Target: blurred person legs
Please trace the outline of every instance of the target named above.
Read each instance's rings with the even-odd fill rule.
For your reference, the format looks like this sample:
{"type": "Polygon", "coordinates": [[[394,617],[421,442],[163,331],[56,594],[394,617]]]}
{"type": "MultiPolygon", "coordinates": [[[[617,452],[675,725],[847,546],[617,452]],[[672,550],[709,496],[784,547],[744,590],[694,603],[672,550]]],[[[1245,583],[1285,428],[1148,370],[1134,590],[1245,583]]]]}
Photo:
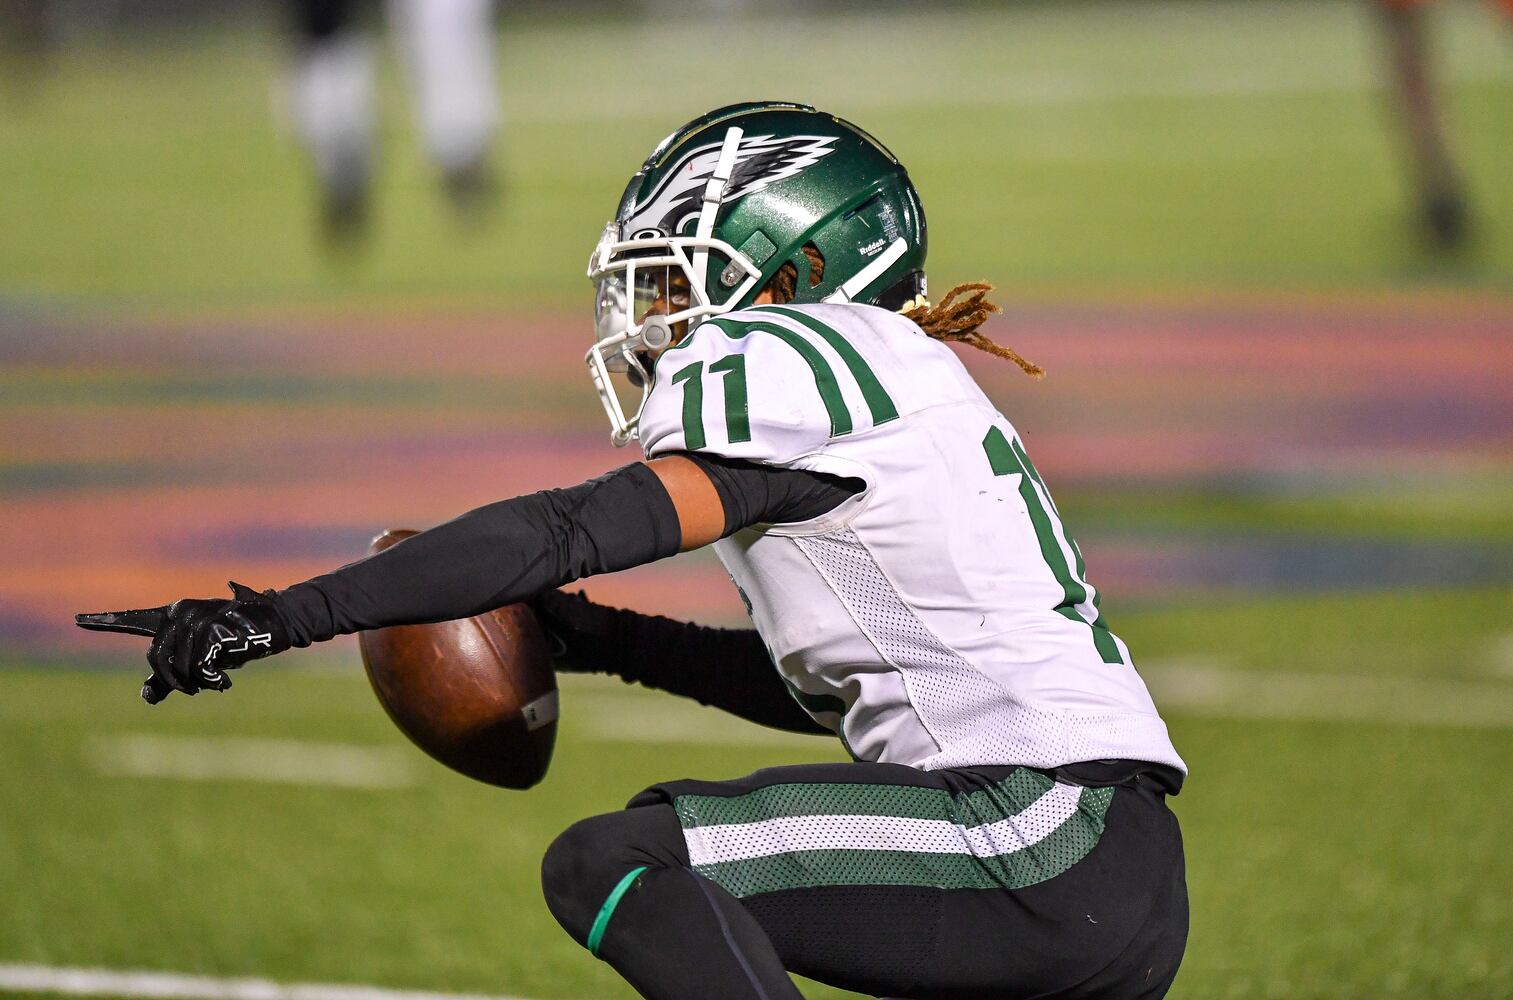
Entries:
{"type": "Polygon", "coordinates": [[[0,0],[0,85],[24,99],[30,97],[33,85],[44,69],[54,40],[48,0],[0,0]]]}
{"type": "Polygon", "coordinates": [[[494,188],[489,159],[499,115],[495,83],[493,13],[493,0],[390,0],[391,17],[397,43],[410,73],[417,115],[427,153],[441,173],[446,188],[461,217],[468,221],[487,208],[494,188]]]}
{"type": "Polygon", "coordinates": [[[0,48],[7,53],[30,54],[39,53],[45,50],[50,40],[47,0],[0,0],[0,48]]]}
{"type": "Polygon", "coordinates": [[[1420,225],[1427,243],[1438,252],[1453,252],[1463,247],[1467,239],[1470,219],[1465,187],[1445,137],[1442,113],[1432,80],[1430,42],[1424,11],[1426,0],[1375,0],[1386,37],[1395,106],[1403,127],[1415,183],[1420,225]]]}
{"type": "Polygon", "coordinates": [[[370,30],[360,24],[360,0],[293,0],[299,37],[292,91],[295,121],[301,138],[310,153],[324,199],[324,222],[328,237],[338,242],[347,242],[365,232],[374,142],[375,44],[370,30]]]}

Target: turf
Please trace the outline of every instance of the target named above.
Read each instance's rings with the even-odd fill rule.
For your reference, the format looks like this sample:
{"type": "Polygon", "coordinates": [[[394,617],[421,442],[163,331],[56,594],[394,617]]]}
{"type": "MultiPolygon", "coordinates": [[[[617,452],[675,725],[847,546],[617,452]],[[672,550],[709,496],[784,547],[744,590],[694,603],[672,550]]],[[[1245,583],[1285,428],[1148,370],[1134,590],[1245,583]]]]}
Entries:
{"type": "Polygon", "coordinates": [[[1513,99],[1513,61],[1483,11],[1454,7],[1437,13],[1449,111],[1479,213],[1477,250],[1449,266],[1426,260],[1406,232],[1403,172],[1381,102],[1373,29],[1360,3],[1078,4],[823,18],[796,37],[787,22],[767,20],[677,27],[677,62],[657,72],[625,72],[626,55],[670,43],[667,26],[507,20],[501,38],[505,205],[494,225],[459,228],[450,217],[417,150],[397,72],[388,76],[374,241],[365,254],[328,258],[315,235],[313,196],[282,109],[280,38],[261,24],[193,31],[174,40],[77,45],[0,117],[0,189],[7,192],[6,224],[0,228],[0,294],[195,306],[306,301],[583,301],[582,264],[633,164],[675,123],[722,102],[765,96],[802,99],[862,120],[907,162],[929,205],[936,280],[992,279],[1019,293],[1070,294],[1097,287],[1147,295],[1194,287],[1374,289],[1410,282],[1507,290],[1513,270],[1513,193],[1505,111],[1513,99]],[[733,73],[730,32],[741,40],[733,73]]]}
{"type": "Polygon", "coordinates": [[[1402,477],[1375,482],[1358,479],[1337,484],[1312,483],[1299,487],[1280,482],[1251,482],[1223,485],[1163,486],[1151,489],[1103,489],[1082,485],[1060,503],[1070,521],[1083,530],[1194,536],[1244,531],[1255,535],[1312,533],[1322,537],[1386,538],[1502,542],[1513,540],[1513,506],[1507,503],[1513,483],[1500,474],[1420,481],[1402,477]]]}
{"type": "MultiPolygon", "coordinates": [[[[539,898],[536,861],[553,834],[579,816],[614,807],[648,783],[674,775],[733,776],[760,766],[842,756],[833,745],[722,722],[716,713],[598,679],[568,678],[558,752],[546,783],[527,793],[502,793],[454,776],[410,750],[379,711],[358,674],[295,658],[293,668],[253,666],[230,694],[145,708],[134,701],[134,675],[19,668],[0,672],[0,750],[12,777],[0,787],[0,882],[10,888],[0,915],[0,959],[519,994],[543,1000],[632,995],[557,929],[539,898]],[[362,790],[106,775],[93,762],[126,734],[262,737],[400,749],[420,776],[413,788],[362,790]]],[[[1200,703],[1170,714],[1175,740],[1194,768],[1189,786],[1175,802],[1188,842],[1194,933],[1175,997],[1493,998],[1513,991],[1513,902],[1496,888],[1513,879],[1498,812],[1513,790],[1513,720],[1475,730],[1396,724],[1390,703],[1375,722],[1246,719],[1200,703]]],[[[1513,705],[1513,678],[1487,653],[1507,641],[1511,593],[1403,593],[1297,601],[1254,599],[1200,613],[1153,609],[1122,614],[1118,625],[1158,678],[1166,663],[1228,651],[1237,669],[1265,674],[1303,667],[1353,675],[1411,675],[1427,683],[1474,674],[1513,705]]],[[[812,985],[810,997],[843,996],[812,985]]]]}

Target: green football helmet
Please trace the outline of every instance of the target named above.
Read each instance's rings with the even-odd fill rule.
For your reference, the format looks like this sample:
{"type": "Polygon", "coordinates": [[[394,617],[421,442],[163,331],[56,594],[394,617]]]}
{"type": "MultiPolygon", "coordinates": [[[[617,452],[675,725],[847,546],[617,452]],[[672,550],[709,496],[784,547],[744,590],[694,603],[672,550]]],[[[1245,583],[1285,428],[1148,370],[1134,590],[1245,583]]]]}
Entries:
{"type": "Polygon", "coordinates": [[[808,106],[781,101],[732,105],[702,115],[663,140],[630,181],[589,262],[588,277],[596,283],[596,339],[585,360],[612,426],[612,442],[621,447],[636,437],[640,411],[651,385],[650,366],[682,325],[747,306],[784,264],[793,264],[797,275],[793,302],[859,302],[897,309],[925,292],[926,224],[918,196],[904,168],[886,148],[859,127],[808,106]],[[624,372],[641,395],[629,416],[610,382],[613,372],[624,372]],[[824,261],[823,275],[812,275],[804,247],[811,244],[824,261]]]}

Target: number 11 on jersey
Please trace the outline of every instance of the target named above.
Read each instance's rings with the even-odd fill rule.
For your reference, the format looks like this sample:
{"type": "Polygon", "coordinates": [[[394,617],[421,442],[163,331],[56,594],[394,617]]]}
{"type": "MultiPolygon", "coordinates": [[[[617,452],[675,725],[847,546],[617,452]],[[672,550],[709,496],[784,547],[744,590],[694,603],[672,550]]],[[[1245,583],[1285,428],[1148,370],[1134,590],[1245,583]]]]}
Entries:
{"type": "Polygon", "coordinates": [[[995,477],[1016,474],[1019,478],[1019,492],[1028,512],[1042,555],[1063,591],[1063,601],[1054,609],[1067,619],[1089,625],[1095,646],[1104,663],[1124,663],[1118,644],[1105,624],[1095,591],[1086,582],[1083,558],[1075,541],[1062,523],[1048,492],[1023,447],[1017,440],[1011,440],[997,427],[991,427],[982,443],[995,477]],[[1058,527],[1061,538],[1065,540],[1065,550],[1058,538],[1058,527]],[[1069,564],[1067,549],[1073,557],[1069,564]]]}
{"type": "MultiPolygon", "coordinates": [[[[751,441],[745,366],[746,357],[742,354],[731,354],[710,364],[708,372],[723,374],[723,393],[727,441],[733,444],[751,441]]],[[[682,423],[686,450],[697,451],[705,447],[707,440],[703,418],[703,362],[695,362],[679,370],[670,378],[673,384],[683,383],[682,423]]]]}

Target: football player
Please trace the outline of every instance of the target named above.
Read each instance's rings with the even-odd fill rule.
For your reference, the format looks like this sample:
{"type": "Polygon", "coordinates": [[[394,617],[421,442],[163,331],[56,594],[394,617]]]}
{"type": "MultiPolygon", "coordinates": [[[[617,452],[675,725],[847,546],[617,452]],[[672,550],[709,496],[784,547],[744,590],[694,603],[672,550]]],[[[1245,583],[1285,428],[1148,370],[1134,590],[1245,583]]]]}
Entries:
{"type": "MultiPolygon", "coordinates": [[[[1464,248],[1470,236],[1471,218],[1465,183],[1446,138],[1441,107],[1433,82],[1430,38],[1424,10],[1430,0],[1374,0],[1386,45],[1387,68],[1392,86],[1396,114],[1400,120],[1419,205],[1419,222],[1429,248],[1450,253],[1464,248]]],[[[1490,0],[1503,13],[1506,23],[1513,23],[1513,0],[1490,0]]]]}
{"type": "Polygon", "coordinates": [[[632,180],[589,262],[597,293],[597,337],[585,359],[618,445],[638,439],[647,459],[583,484],[488,505],[324,576],[264,594],[237,585],[231,600],[186,600],[154,611],[81,617],[83,625],[152,634],[147,700],[229,686],[226,667],[363,628],[453,619],[529,599],[561,644],[561,669],[611,672],[778,728],[837,736],[855,762],[774,768],[732,781],[671,780],[637,795],[625,809],[577,822],[553,843],[542,864],[546,902],[565,930],[649,998],[800,998],[788,972],[888,998],[1162,997],[1186,946],[1187,907],[1181,834],[1166,802],[1186,773],[1124,643],[1105,621],[1081,554],[1013,425],[991,404],[943,340],[961,340],[1039,371],[981,334],[987,285],[958,286],[932,307],[925,298],[926,221],[910,177],[885,147],[854,125],[796,103],[750,103],[709,112],[664,139],[632,180]],[[713,543],[750,610],[756,630],[716,630],[594,605],[554,587],[713,543]]]}
{"type": "MultiPolygon", "coordinates": [[[[439,169],[444,186],[463,221],[473,221],[487,207],[492,187],[489,158],[499,115],[494,80],[494,0],[387,0],[386,9],[411,82],[417,118],[430,161],[439,169]]],[[[324,223],[327,236],[339,242],[364,235],[374,154],[376,52],[368,20],[374,0],[288,0],[299,39],[290,81],[291,108],[300,139],[307,148],[324,196],[324,223]]]]}

